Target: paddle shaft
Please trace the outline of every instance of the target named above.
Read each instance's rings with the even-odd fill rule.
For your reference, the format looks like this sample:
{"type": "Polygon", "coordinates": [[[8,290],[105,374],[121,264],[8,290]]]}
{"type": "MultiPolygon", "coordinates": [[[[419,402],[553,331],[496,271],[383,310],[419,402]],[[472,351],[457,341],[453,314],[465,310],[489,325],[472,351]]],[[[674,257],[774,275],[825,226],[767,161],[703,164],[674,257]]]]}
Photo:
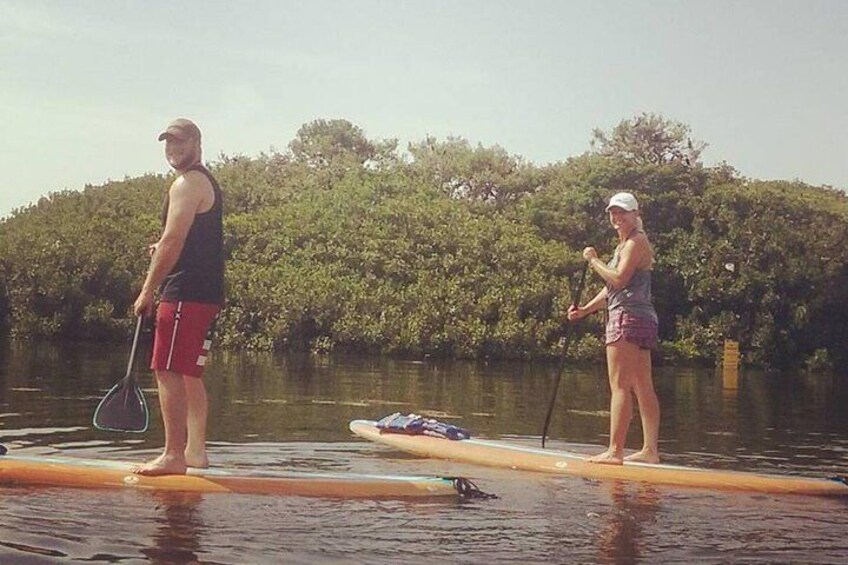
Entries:
{"type": "MultiPolygon", "coordinates": [[[[557,395],[558,389],[565,363],[567,354],[573,333],[572,328],[576,323],[576,319],[574,323],[570,322],[566,328],[563,340],[563,349],[548,407],[544,423],[542,434],[542,449],[545,445],[546,437],[557,395]]],[[[582,293],[589,265],[588,261],[584,266],[575,292],[573,296],[573,305],[578,307],[582,293]]]]}
{"type": "Polygon", "coordinates": [[[134,336],[130,354],[128,362],[127,371],[124,379],[127,380],[131,378],[134,361],[138,343],[143,321],[143,317],[139,316],[138,318],[134,336]]]}

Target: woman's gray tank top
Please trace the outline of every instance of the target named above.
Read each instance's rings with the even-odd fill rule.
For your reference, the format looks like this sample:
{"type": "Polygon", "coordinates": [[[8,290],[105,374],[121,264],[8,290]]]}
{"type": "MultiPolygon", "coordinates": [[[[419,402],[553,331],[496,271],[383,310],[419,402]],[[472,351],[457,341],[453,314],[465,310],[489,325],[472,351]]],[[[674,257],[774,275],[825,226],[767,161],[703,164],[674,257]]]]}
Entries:
{"type": "MultiPolygon", "coordinates": [[[[657,318],[656,312],[652,303],[651,282],[651,273],[650,269],[636,270],[627,285],[619,289],[615,290],[607,284],[607,308],[610,313],[620,308],[630,314],[637,317],[651,319],[656,322],[657,318]]],[[[611,269],[616,269],[620,259],[620,249],[623,244],[616,247],[614,254],[608,265],[611,269]]]]}

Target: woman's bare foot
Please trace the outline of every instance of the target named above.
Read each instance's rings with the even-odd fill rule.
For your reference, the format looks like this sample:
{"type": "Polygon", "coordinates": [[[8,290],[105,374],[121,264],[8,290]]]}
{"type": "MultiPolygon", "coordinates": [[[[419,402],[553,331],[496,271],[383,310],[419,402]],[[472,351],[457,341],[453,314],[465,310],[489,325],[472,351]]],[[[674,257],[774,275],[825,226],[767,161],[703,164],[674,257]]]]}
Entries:
{"type": "Polygon", "coordinates": [[[591,457],[586,460],[589,462],[594,463],[616,465],[623,465],[623,459],[621,455],[617,455],[612,451],[608,450],[602,453],[591,457]]]}
{"type": "Polygon", "coordinates": [[[188,467],[199,468],[209,468],[209,462],[207,454],[205,452],[196,454],[187,452],[186,451],[185,456],[186,463],[188,467]]]}
{"type": "Polygon", "coordinates": [[[133,468],[133,473],[148,476],[154,476],[175,474],[180,475],[185,474],[187,469],[185,458],[167,454],[163,454],[153,460],[133,468]]]}
{"type": "Polygon", "coordinates": [[[638,462],[654,464],[659,463],[660,459],[657,451],[647,449],[643,449],[638,452],[632,454],[625,457],[624,460],[628,462],[638,462]]]}

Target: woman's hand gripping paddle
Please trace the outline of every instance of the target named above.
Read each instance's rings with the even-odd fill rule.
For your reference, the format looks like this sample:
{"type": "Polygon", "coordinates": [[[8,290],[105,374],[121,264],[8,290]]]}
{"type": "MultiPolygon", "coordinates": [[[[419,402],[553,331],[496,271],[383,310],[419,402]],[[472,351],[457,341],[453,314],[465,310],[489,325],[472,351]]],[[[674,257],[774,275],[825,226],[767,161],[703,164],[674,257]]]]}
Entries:
{"type": "MultiPolygon", "coordinates": [[[[543,449],[545,446],[545,442],[548,429],[557,396],[558,389],[565,363],[572,335],[572,327],[576,323],[569,322],[565,330],[565,334],[563,338],[563,349],[552,392],[543,428],[541,444],[543,449]]],[[[586,263],[579,280],[576,291],[573,295],[572,305],[579,305],[588,268],[588,263],[586,263]]]]}
{"type": "Polygon", "coordinates": [[[149,419],[149,412],[144,396],[132,371],[143,319],[139,316],[132,345],[126,374],[124,378],[112,387],[99,404],[94,414],[93,423],[96,428],[103,430],[141,433],[148,429],[149,419]]]}

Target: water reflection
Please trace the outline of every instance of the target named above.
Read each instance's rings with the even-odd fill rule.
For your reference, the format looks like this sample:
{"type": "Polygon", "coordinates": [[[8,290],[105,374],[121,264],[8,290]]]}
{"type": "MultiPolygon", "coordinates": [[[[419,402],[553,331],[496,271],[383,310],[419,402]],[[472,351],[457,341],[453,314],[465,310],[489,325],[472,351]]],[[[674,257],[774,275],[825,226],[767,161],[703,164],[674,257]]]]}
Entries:
{"type": "Polygon", "coordinates": [[[602,489],[611,503],[612,508],[599,517],[599,531],[597,537],[598,561],[604,563],[621,563],[638,562],[649,550],[648,544],[653,536],[645,534],[645,530],[655,523],[662,499],[659,490],[651,485],[627,483],[613,481],[603,484],[602,489]]]}
{"type": "Polygon", "coordinates": [[[156,529],[152,536],[153,546],[141,549],[141,553],[148,557],[153,564],[162,565],[193,563],[202,563],[197,556],[202,547],[200,534],[205,529],[198,510],[204,497],[197,493],[180,493],[164,492],[152,494],[156,504],[156,529]]]}

